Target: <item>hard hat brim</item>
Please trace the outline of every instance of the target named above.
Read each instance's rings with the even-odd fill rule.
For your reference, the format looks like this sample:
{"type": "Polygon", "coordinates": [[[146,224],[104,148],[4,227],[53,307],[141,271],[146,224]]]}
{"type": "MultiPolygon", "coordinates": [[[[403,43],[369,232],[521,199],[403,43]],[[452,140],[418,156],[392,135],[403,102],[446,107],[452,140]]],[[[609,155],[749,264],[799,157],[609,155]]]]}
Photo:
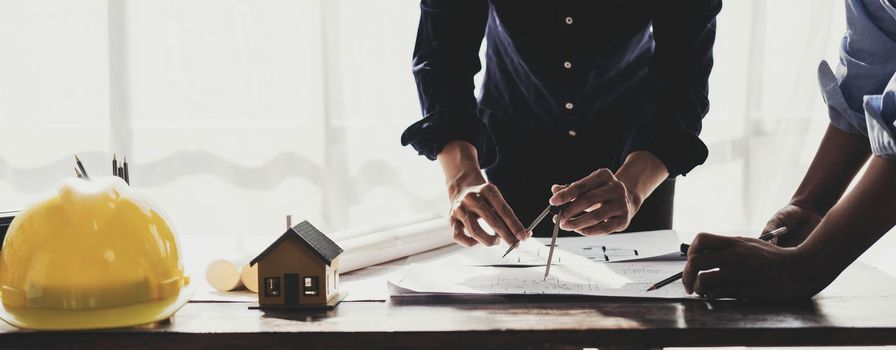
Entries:
{"type": "Polygon", "coordinates": [[[196,289],[195,283],[190,283],[180,289],[178,295],[163,299],[116,307],[97,309],[69,310],[32,308],[24,307],[11,307],[0,303],[0,318],[10,324],[19,328],[35,330],[57,330],[55,331],[102,329],[130,327],[161,321],[170,317],[179,309],[189,301],[196,289]]]}

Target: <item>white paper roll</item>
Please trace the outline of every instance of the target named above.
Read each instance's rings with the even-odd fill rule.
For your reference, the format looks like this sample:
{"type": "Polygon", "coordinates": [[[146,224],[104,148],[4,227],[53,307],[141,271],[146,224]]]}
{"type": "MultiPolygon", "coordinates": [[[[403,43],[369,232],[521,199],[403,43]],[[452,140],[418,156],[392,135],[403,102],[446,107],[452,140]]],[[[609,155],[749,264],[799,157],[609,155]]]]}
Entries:
{"type": "Polygon", "coordinates": [[[420,253],[452,244],[451,230],[447,218],[437,218],[380,232],[374,233],[337,242],[344,251],[340,258],[340,274],[420,253]]]}
{"type": "Polygon", "coordinates": [[[242,286],[239,268],[238,270],[239,263],[231,260],[223,259],[212,261],[208,266],[206,272],[206,278],[208,283],[214,288],[219,291],[226,292],[236,289],[242,286]]]}
{"type": "Polygon", "coordinates": [[[341,231],[338,231],[327,234],[328,237],[337,242],[341,242],[350,239],[386,231],[432,220],[441,217],[441,216],[434,214],[423,214],[397,220],[361,227],[353,228],[341,231]]]}
{"type": "Polygon", "coordinates": [[[258,293],[258,273],[257,264],[254,265],[244,264],[240,272],[240,279],[243,285],[249,290],[254,293],[258,293]]]}

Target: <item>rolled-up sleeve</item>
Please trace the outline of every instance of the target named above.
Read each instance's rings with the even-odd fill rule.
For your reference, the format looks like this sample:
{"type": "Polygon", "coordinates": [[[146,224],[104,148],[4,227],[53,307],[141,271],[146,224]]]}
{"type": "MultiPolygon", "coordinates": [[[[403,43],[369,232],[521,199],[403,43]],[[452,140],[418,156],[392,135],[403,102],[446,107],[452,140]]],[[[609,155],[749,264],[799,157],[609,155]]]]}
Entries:
{"type": "Polygon", "coordinates": [[[831,124],[841,130],[849,133],[868,136],[872,143],[872,147],[886,147],[883,143],[874,145],[878,142],[886,142],[883,138],[889,130],[880,123],[885,119],[881,113],[890,113],[884,104],[886,92],[882,93],[885,87],[891,91],[893,83],[888,81],[896,69],[896,62],[893,58],[896,53],[896,11],[888,1],[857,0],[846,0],[845,7],[847,30],[841,41],[838,64],[834,70],[827,61],[822,61],[818,68],[818,77],[822,95],[827,105],[831,124]]]}
{"type": "Polygon", "coordinates": [[[864,97],[864,107],[866,119],[868,135],[872,151],[874,155],[889,159],[896,159],[896,74],[894,74],[882,95],[869,95],[864,97]]]}
{"type": "Polygon", "coordinates": [[[653,32],[655,43],[655,49],[649,71],[651,88],[643,99],[654,112],[646,118],[629,139],[624,150],[624,155],[640,150],[649,151],[666,165],[671,177],[685,174],[705,161],[709,151],[699,137],[702,126],[702,120],[708,111],[708,79],[713,63],[712,51],[716,29],[716,16],[721,8],[721,0],[693,0],[689,1],[661,1],[654,9],[653,32]]]}
{"type": "MultiPolygon", "coordinates": [[[[841,81],[845,77],[845,73],[842,73],[840,78],[834,73],[827,61],[822,61],[818,68],[818,76],[819,84],[823,98],[828,107],[828,113],[831,124],[841,130],[853,134],[864,135],[866,129],[865,120],[860,113],[852,109],[848,104],[841,85],[841,81]]],[[[843,86],[852,91],[852,84],[844,84],[843,86]]]]}
{"type": "Polygon", "coordinates": [[[482,68],[478,53],[483,38],[488,16],[488,2],[484,0],[422,0],[421,13],[413,59],[413,72],[416,82],[423,118],[406,129],[401,137],[402,146],[410,145],[422,155],[433,161],[447,143],[458,140],[469,142],[477,148],[480,164],[484,167],[494,162],[496,158],[496,149],[490,132],[478,114],[478,105],[473,93],[474,89],[473,76],[482,68]]]}

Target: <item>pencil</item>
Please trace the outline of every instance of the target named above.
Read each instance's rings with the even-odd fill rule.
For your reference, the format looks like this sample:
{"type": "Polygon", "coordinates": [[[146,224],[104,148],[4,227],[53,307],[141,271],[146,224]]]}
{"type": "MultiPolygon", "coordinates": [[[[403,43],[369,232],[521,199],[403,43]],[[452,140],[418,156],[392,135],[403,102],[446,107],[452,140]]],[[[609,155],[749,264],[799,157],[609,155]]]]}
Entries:
{"type": "Polygon", "coordinates": [[[784,234],[788,231],[786,227],[781,227],[766,233],[760,236],[759,239],[765,241],[769,241],[778,236],[784,234]]]}
{"type": "Polygon", "coordinates": [[[113,153],[112,168],[112,174],[113,176],[117,176],[117,167],[118,169],[116,155],[114,154],[113,153]]]}
{"type": "Polygon", "coordinates": [[[80,170],[80,171],[84,178],[89,180],[89,176],[80,160],[76,154],[75,157],[77,166],[80,170]]]}
{"type": "MultiPolygon", "coordinates": [[[[652,291],[663,287],[683,277],[683,271],[678,273],[660,281],[651,286],[645,291],[652,291]]],[[[764,234],[760,236],[760,239],[764,241],[769,241],[778,236],[787,233],[788,229],[785,227],[781,227],[764,234]]],[[[683,244],[679,247],[683,254],[686,254],[689,249],[689,245],[683,244]]]]}
{"type": "Polygon", "coordinates": [[[127,160],[125,155],[124,157],[123,162],[123,173],[125,182],[128,184],[130,183],[129,180],[129,173],[127,160]]]}
{"type": "Polygon", "coordinates": [[[646,290],[647,291],[652,291],[658,289],[675,281],[682,278],[683,276],[683,272],[678,273],[658,282],[646,290]]]}

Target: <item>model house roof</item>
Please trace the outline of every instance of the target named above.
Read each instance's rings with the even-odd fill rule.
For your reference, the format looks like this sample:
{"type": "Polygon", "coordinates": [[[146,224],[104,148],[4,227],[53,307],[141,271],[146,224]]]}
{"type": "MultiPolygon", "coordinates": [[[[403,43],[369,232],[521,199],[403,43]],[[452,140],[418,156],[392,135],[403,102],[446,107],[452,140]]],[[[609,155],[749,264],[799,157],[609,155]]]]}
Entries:
{"type": "Polygon", "coordinates": [[[302,222],[290,228],[273,243],[250,262],[250,265],[254,265],[288,238],[293,237],[297,238],[303,243],[328,265],[339,255],[343,252],[343,249],[323,233],[316,228],[307,221],[302,222]]]}

